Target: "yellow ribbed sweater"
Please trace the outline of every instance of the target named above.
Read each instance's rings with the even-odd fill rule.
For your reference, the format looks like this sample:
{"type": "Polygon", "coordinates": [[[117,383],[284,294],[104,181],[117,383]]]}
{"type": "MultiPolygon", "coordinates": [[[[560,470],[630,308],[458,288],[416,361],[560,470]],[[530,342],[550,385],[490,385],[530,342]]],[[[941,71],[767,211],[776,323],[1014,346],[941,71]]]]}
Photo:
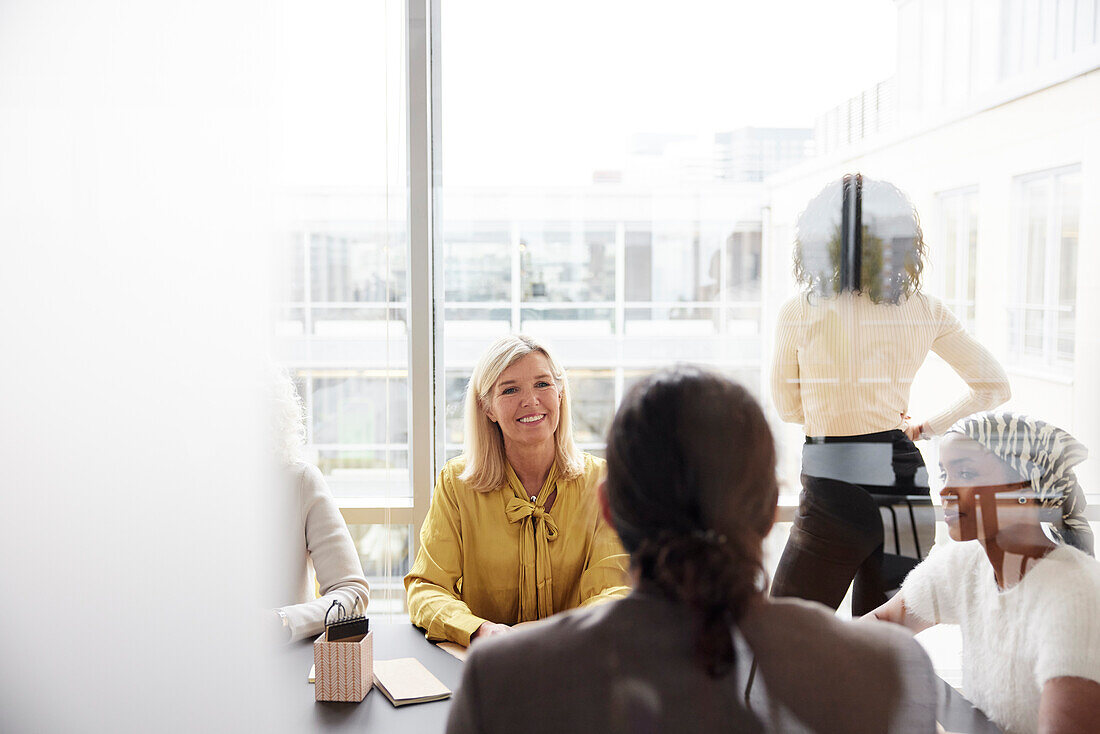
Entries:
{"type": "Polygon", "coordinates": [[[903,416],[908,414],[911,382],[930,350],[941,356],[968,385],[968,391],[924,420],[933,434],[941,434],[957,420],[972,413],[997,407],[1011,395],[1006,373],[990,352],[966,332],[959,320],[939,299],[919,293],[897,305],[873,303],[865,296],[848,293],[829,298],[799,295],[784,304],[777,319],[776,344],[771,383],[774,402],[783,421],[803,424],[807,436],[847,436],[904,428],[903,416]]]}

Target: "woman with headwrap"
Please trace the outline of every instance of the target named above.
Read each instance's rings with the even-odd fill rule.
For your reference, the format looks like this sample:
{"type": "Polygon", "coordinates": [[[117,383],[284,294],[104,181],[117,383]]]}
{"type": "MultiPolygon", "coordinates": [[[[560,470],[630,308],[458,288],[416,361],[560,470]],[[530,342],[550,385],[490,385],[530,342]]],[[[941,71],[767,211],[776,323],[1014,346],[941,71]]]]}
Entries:
{"type": "Polygon", "coordinates": [[[926,246],[914,207],[905,194],[890,183],[855,174],[826,186],[807,206],[798,221],[793,269],[802,292],[785,303],[778,316],[771,388],[780,419],[801,424],[805,432],[799,509],[775,574],[771,594],[815,600],[836,609],[853,581],[852,609],[859,616],[883,604],[889,587],[883,571],[883,526],[875,496],[928,494],[927,472],[915,440],[941,434],[955,421],[974,412],[996,408],[1011,394],[1006,374],[991,353],[967,333],[957,318],[941,301],[920,291],[926,246]],[[908,418],[911,382],[931,351],[937,353],[967,384],[967,391],[920,421],[908,418]]]}
{"type": "Polygon", "coordinates": [[[1061,428],[1016,413],[990,412],[971,416],[955,424],[941,442],[940,459],[945,519],[954,542],[940,545],[908,575],[898,595],[872,613],[877,618],[906,625],[916,632],[938,623],[960,624],[962,632],[963,685],[969,699],[1009,733],[1095,731],[1100,716],[1100,564],[1091,556],[1094,538],[1084,515],[1084,498],[1072,468],[1087,457],[1087,449],[1061,428]]]}

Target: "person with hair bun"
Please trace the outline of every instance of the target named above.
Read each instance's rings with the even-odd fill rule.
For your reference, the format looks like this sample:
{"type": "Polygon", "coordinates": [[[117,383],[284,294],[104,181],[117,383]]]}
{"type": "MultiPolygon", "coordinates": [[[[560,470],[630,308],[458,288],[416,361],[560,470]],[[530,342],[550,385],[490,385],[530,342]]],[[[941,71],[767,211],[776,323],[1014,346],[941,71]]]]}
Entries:
{"type": "Polygon", "coordinates": [[[600,515],[595,486],[603,470],[603,461],[580,451],[573,440],[570,389],[567,375],[545,345],[523,335],[506,335],[491,345],[476,364],[468,384],[465,409],[465,451],[442,468],[420,536],[420,550],[405,580],[410,618],[433,640],[447,640],[468,646],[474,640],[509,632],[514,624],[542,619],[563,610],[600,603],[627,594],[626,556],[617,537],[600,515]]]}
{"type": "Polygon", "coordinates": [[[873,623],[842,621],[821,605],[797,600],[771,600],[766,597],[761,544],[773,524],[778,496],[773,439],[761,409],[746,389],[721,375],[685,365],[650,375],[630,390],[616,414],[607,439],[607,477],[600,490],[603,512],[630,554],[635,589],[626,598],[591,609],[575,610],[472,648],[446,729],[452,734],[518,730],[536,733],[587,731],[608,734],[675,731],[681,734],[717,731],[762,732],[934,732],[937,684],[928,656],[904,631],[873,623]]]}

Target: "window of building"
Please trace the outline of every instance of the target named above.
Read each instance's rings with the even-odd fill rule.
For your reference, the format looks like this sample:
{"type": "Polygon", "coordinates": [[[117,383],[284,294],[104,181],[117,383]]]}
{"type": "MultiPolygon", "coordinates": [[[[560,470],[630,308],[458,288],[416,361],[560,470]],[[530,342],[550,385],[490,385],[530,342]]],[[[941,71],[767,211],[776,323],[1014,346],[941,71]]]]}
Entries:
{"type": "Polygon", "coordinates": [[[1071,375],[1075,354],[1078,230],[1081,201],[1081,178],[1077,166],[1020,177],[1015,182],[1014,200],[1015,218],[1013,270],[1010,280],[1012,290],[1009,299],[1009,356],[1015,364],[1022,367],[1054,368],[1066,376],[1071,375]]]}
{"type": "Polygon", "coordinates": [[[941,249],[935,260],[939,261],[939,279],[944,301],[954,312],[970,333],[974,333],[976,308],[975,295],[977,263],[978,215],[978,198],[976,189],[965,189],[943,193],[938,196],[941,212],[939,244],[941,249]]]}

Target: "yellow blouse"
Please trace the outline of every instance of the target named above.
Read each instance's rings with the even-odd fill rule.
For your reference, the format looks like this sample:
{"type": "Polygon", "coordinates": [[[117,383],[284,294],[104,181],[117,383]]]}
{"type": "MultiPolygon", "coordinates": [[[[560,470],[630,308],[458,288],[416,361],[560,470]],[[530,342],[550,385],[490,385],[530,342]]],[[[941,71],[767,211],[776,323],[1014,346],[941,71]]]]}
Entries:
{"type": "Polygon", "coordinates": [[[441,471],[420,536],[420,548],[412,568],[404,580],[411,621],[425,629],[430,640],[451,640],[468,646],[471,636],[484,621],[508,624],[539,619],[564,610],[626,596],[629,590],[628,559],[615,532],[601,516],[596,487],[605,461],[586,454],[583,474],[573,481],[559,480],[554,467],[533,503],[509,465],[507,486],[488,492],[476,492],[458,479],[465,466],[464,456],[450,460],[441,471]],[[556,487],[558,493],[549,513],[544,510],[545,503],[556,487]]]}

